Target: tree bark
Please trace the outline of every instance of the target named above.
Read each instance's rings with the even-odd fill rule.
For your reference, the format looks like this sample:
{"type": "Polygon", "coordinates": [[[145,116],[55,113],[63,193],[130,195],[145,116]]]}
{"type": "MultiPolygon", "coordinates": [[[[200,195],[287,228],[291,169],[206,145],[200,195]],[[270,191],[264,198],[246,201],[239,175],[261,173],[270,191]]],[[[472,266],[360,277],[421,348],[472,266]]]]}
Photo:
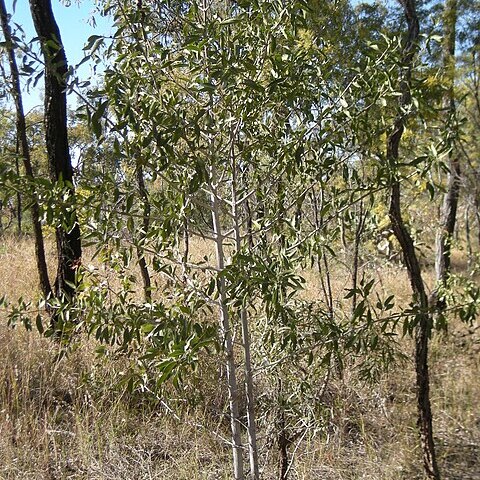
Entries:
{"type": "MultiPolygon", "coordinates": [[[[16,210],[17,234],[20,238],[22,234],[22,197],[20,191],[17,191],[17,196],[16,194],[17,199],[16,210]]],[[[18,178],[20,175],[20,165],[19,161],[20,147],[19,143],[18,132],[17,133],[16,145],[15,154],[15,162],[16,174],[18,178]]],[[[18,123],[17,126],[18,128],[18,123]]]]}
{"type": "Polygon", "coordinates": [[[362,200],[359,205],[357,223],[355,231],[354,240],[353,264],[352,281],[352,288],[353,292],[352,301],[352,319],[357,306],[357,292],[359,269],[360,251],[360,247],[361,241],[366,219],[366,214],[364,211],[364,206],[362,200]]]}
{"type": "MultiPolygon", "coordinates": [[[[143,212],[141,237],[140,239],[143,244],[150,225],[150,206],[147,189],[146,190],[144,175],[142,166],[138,164],[136,174],[138,187],[143,203],[143,212]]],[[[146,302],[151,302],[152,297],[151,292],[151,279],[145,257],[143,248],[137,245],[137,255],[144,288],[144,297],[146,302]]]]}
{"type": "MultiPolygon", "coordinates": [[[[16,110],[16,124],[17,136],[24,168],[27,178],[32,181],[34,177],[29,148],[26,130],[26,123],[24,111],[18,67],[16,61],[15,53],[10,26],[8,20],[8,16],[4,0],[0,0],[0,16],[1,24],[6,44],[11,75],[11,88],[16,110]]],[[[37,269],[39,275],[40,287],[43,295],[46,299],[51,293],[51,287],[48,275],[48,270],[46,260],[43,235],[40,219],[39,205],[34,192],[34,196],[31,209],[32,221],[34,234],[37,269]]]]}
{"type": "MultiPolygon", "coordinates": [[[[73,171],[68,142],[66,96],[66,79],[68,70],[67,61],[61,38],[59,29],[54,17],[50,0],[29,0],[34,25],[40,42],[45,64],[45,119],[46,141],[49,169],[51,180],[55,183],[62,179],[70,190],[70,194],[74,197],[73,171]]],[[[55,283],[55,295],[59,297],[63,295],[71,298],[75,293],[75,271],[81,260],[81,245],[79,225],[74,210],[71,215],[73,225],[68,230],[61,227],[56,228],[56,239],[58,259],[58,265],[55,283]]]]}
{"type": "MultiPolygon", "coordinates": [[[[233,333],[232,332],[233,326],[229,314],[225,278],[222,274],[218,279],[220,308],[220,329],[222,334],[226,359],[226,365],[230,412],[231,417],[230,421],[231,427],[233,459],[234,475],[234,480],[244,480],[243,447],[241,431],[241,420],[239,410],[238,388],[235,359],[234,354],[233,333]]],[[[215,240],[217,263],[217,267],[220,272],[224,271],[225,265],[224,239],[220,214],[220,208],[216,183],[216,174],[214,168],[212,168],[211,177],[211,204],[212,218],[215,240]]]]}
{"type": "Polygon", "coordinates": [[[450,171],[448,175],[447,190],[444,197],[439,230],[437,237],[436,260],[435,264],[436,270],[437,288],[432,296],[432,300],[437,308],[442,309],[446,306],[438,290],[445,286],[451,270],[451,245],[455,229],[460,187],[460,177],[461,171],[459,158],[454,149],[454,124],[456,112],[454,88],[455,72],[455,57],[457,10],[457,0],[446,0],[444,14],[444,31],[443,62],[448,84],[444,100],[447,120],[449,140],[452,144],[449,153],[449,167],[450,171]]]}
{"type": "MultiPolygon", "coordinates": [[[[401,212],[401,191],[399,179],[395,176],[392,181],[390,196],[389,216],[393,231],[401,247],[410,280],[414,302],[418,310],[415,334],[415,357],[418,419],[417,424],[420,432],[424,469],[427,479],[439,480],[440,476],[437,464],[433,436],[432,417],[430,399],[428,352],[429,338],[432,326],[432,319],[429,313],[429,304],[413,240],[403,220],[401,212]]],[[[400,0],[408,23],[408,33],[404,43],[402,64],[403,70],[401,81],[401,94],[396,118],[391,132],[387,140],[387,159],[392,167],[396,170],[398,166],[400,142],[405,128],[406,118],[405,112],[411,107],[411,79],[414,57],[416,53],[419,34],[419,23],[416,11],[415,0],[400,0]]]]}
{"type": "MultiPolygon", "coordinates": [[[[244,352],[245,364],[245,389],[247,404],[247,426],[249,450],[250,476],[251,480],[259,480],[259,475],[258,453],[255,416],[255,401],[252,364],[251,355],[251,344],[248,320],[248,313],[246,307],[242,306],[240,309],[240,316],[242,332],[242,340],[244,352]]],[[[232,143],[231,153],[232,183],[231,188],[232,196],[232,214],[234,225],[234,231],[236,252],[240,252],[242,248],[242,239],[240,227],[241,223],[239,204],[237,194],[239,175],[238,168],[235,157],[233,144],[232,143]]]]}
{"type": "Polygon", "coordinates": [[[465,210],[465,230],[466,234],[467,252],[467,264],[470,269],[471,265],[473,258],[473,252],[471,239],[470,218],[470,205],[467,204],[467,206],[465,210]]]}
{"type": "MultiPolygon", "coordinates": [[[[278,417],[278,440],[278,445],[280,456],[280,480],[288,480],[289,463],[288,450],[289,441],[286,429],[285,411],[283,403],[279,408],[278,417]]],[[[280,396],[282,395],[281,386],[281,380],[279,383],[279,392],[280,396]]]]}
{"type": "Polygon", "coordinates": [[[477,226],[477,239],[479,249],[480,247],[480,195],[477,191],[474,203],[475,211],[475,215],[477,226]]]}

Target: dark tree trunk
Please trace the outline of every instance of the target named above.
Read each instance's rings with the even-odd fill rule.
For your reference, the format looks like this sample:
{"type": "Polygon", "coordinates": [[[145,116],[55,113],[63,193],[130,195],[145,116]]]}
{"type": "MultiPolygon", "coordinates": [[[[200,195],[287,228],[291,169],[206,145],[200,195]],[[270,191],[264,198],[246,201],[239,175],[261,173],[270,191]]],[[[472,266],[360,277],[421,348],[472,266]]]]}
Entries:
{"type": "Polygon", "coordinates": [[[289,463],[288,448],[290,442],[289,441],[288,435],[286,427],[285,408],[283,397],[282,381],[278,380],[278,404],[277,421],[278,435],[277,439],[280,458],[280,473],[279,480],[288,480],[289,463]]]}
{"type": "MultiPolygon", "coordinates": [[[[45,119],[46,141],[49,169],[52,182],[56,182],[62,179],[70,187],[70,192],[74,197],[73,171],[69,149],[67,127],[66,92],[67,61],[61,38],[59,29],[54,17],[50,0],[29,0],[34,25],[40,42],[45,64],[45,119]]],[[[59,296],[64,295],[70,297],[75,294],[75,271],[81,259],[81,250],[80,229],[73,211],[73,223],[68,230],[60,227],[56,231],[56,238],[58,258],[58,266],[55,284],[55,295],[59,296]]]]}
{"type": "Polygon", "coordinates": [[[364,212],[364,208],[363,201],[360,201],[359,207],[357,223],[355,231],[354,242],[353,262],[352,281],[352,288],[353,292],[352,301],[352,319],[357,306],[357,292],[359,271],[360,255],[360,246],[363,232],[366,220],[366,212],[364,212]]]}
{"type": "MultiPolygon", "coordinates": [[[[415,337],[415,356],[418,418],[417,423],[420,433],[424,467],[427,478],[435,480],[441,479],[437,465],[433,437],[432,417],[429,390],[428,346],[432,325],[432,321],[429,311],[429,303],[421,273],[420,266],[412,238],[403,220],[401,212],[401,190],[398,178],[393,178],[390,195],[389,215],[393,231],[401,247],[409,276],[413,295],[413,299],[418,309],[415,337]]],[[[406,119],[405,112],[411,103],[411,77],[413,60],[417,50],[417,44],[419,36],[419,24],[416,11],[415,0],[400,0],[408,23],[408,34],[404,42],[403,59],[403,77],[401,81],[401,95],[397,116],[390,134],[387,140],[387,159],[393,167],[397,168],[399,157],[399,146],[404,131],[406,119]]]]}
{"type": "MultiPolygon", "coordinates": [[[[317,264],[320,281],[326,305],[331,319],[333,319],[334,311],[333,299],[328,261],[326,257],[326,250],[322,253],[317,255],[317,264]],[[325,280],[323,270],[325,267],[325,280]],[[321,265],[323,260],[323,266],[321,265]]],[[[323,210],[324,199],[322,189],[320,192],[320,205],[319,205],[316,191],[313,188],[311,195],[313,206],[315,229],[319,232],[322,226],[322,220],[319,213],[323,210]]]]}
{"type": "Polygon", "coordinates": [[[480,200],[480,196],[477,192],[474,204],[475,208],[475,215],[477,226],[477,236],[478,246],[480,249],[480,200]]]}
{"type": "MultiPolygon", "coordinates": [[[[26,125],[18,70],[9,22],[4,0],[0,0],[0,14],[1,24],[7,46],[8,56],[11,75],[12,95],[14,99],[16,110],[16,128],[20,151],[26,175],[29,180],[33,180],[33,170],[31,162],[30,153],[26,131],[26,125]]],[[[35,194],[34,195],[31,210],[33,229],[34,233],[36,260],[40,283],[41,290],[44,297],[48,297],[51,293],[51,287],[49,279],[45,253],[43,234],[40,220],[39,207],[35,194]]]]}
{"type": "MultiPolygon", "coordinates": [[[[143,203],[143,208],[142,229],[140,235],[140,241],[142,245],[148,232],[150,221],[150,205],[148,197],[148,194],[145,183],[142,165],[138,165],[136,174],[138,187],[143,203]]],[[[144,249],[138,245],[137,249],[137,253],[144,289],[144,297],[146,302],[151,302],[152,297],[151,294],[151,279],[145,258],[144,249]]]]}
{"type": "Polygon", "coordinates": [[[183,259],[184,267],[183,280],[186,284],[188,280],[188,268],[187,266],[190,253],[190,238],[189,231],[188,218],[186,213],[183,220],[183,240],[184,246],[183,259]]]}
{"type": "Polygon", "coordinates": [[[285,424],[285,413],[282,411],[280,414],[280,430],[278,438],[278,443],[280,454],[280,480],[288,480],[288,468],[289,464],[288,459],[288,439],[286,435],[285,424]]]}
{"type": "Polygon", "coordinates": [[[396,181],[391,189],[390,217],[394,233],[400,244],[408,272],[415,302],[419,311],[417,318],[417,324],[415,334],[415,357],[418,417],[417,423],[420,433],[424,467],[427,478],[435,480],[440,479],[436,458],[433,434],[432,417],[430,399],[428,352],[429,337],[431,331],[432,319],[428,311],[429,304],[412,238],[406,228],[401,215],[400,204],[400,184],[396,181]]]}
{"type": "Polygon", "coordinates": [[[251,202],[247,199],[245,202],[245,207],[247,219],[247,231],[248,245],[250,249],[254,249],[253,230],[253,222],[252,211],[250,203],[251,202]]]}
{"type": "MultiPolygon", "coordinates": [[[[446,112],[450,145],[449,160],[449,172],[446,192],[443,203],[440,222],[440,227],[437,237],[436,262],[436,270],[437,288],[445,287],[451,268],[451,245],[455,229],[460,186],[460,176],[461,172],[459,159],[454,150],[455,122],[456,111],[454,90],[455,70],[455,55],[457,12],[457,0],[446,0],[444,14],[444,43],[443,62],[447,77],[448,85],[445,95],[444,101],[446,112]]],[[[436,289],[432,299],[438,309],[443,309],[446,305],[436,289]]]]}
{"type": "MultiPolygon", "coordinates": [[[[15,214],[17,223],[17,233],[19,237],[22,235],[22,198],[21,194],[18,190],[16,195],[17,199],[16,210],[15,214]]],[[[17,135],[15,155],[15,162],[16,174],[18,178],[20,175],[20,169],[19,156],[20,152],[18,134],[17,135]]],[[[18,122],[17,127],[18,129],[18,122]]]]}
{"type": "MultiPolygon", "coordinates": [[[[247,198],[245,202],[246,223],[247,229],[247,233],[248,245],[250,249],[254,249],[253,226],[253,214],[251,204],[249,199],[247,198]]],[[[245,186],[245,191],[249,191],[249,184],[248,180],[249,170],[248,165],[243,172],[243,182],[245,186]]]]}
{"type": "Polygon", "coordinates": [[[470,218],[470,205],[467,205],[465,212],[465,230],[466,234],[467,252],[467,257],[468,267],[471,267],[471,265],[473,258],[473,252],[471,239],[470,218]]]}
{"type": "Polygon", "coordinates": [[[296,230],[300,230],[303,216],[303,197],[296,202],[296,206],[294,220],[295,228],[296,230]]]}

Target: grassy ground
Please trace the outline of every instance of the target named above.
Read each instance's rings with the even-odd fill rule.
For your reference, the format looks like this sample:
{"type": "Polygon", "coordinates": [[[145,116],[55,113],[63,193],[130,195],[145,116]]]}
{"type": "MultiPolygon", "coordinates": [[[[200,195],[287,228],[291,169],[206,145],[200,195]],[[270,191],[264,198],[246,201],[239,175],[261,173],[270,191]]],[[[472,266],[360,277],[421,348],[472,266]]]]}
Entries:
{"type": "MultiPolygon", "coordinates": [[[[116,382],[117,374],[124,366],[120,360],[95,361],[93,341],[87,341],[67,358],[57,361],[58,345],[34,332],[26,332],[23,328],[9,329],[3,317],[0,329],[0,479],[129,479],[219,480],[231,478],[231,451],[220,437],[228,436],[228,420],[215,364],[206,365],[195,381],[207,392],[194,408],[172,398],[165,403],[149,401],[140,395],[126,395],[116,382]]],[[[374,385],[361,384],[354,369],[347,368],[342,377],[332,374],[322,405],[325,427],[315,435],[303,434],[294,439],[289,448],[292,464],[289,474],[292,479],[352,480],[357,479],[386,480],[413,480],[423,478],[415,420],[415,393],[412,361],[404,360],[374,385]]],[[[431,343],[432,397],[435,433],[440,465],[445,480],[480,480],[480,334],[474,329],[454,323],[448,335],[435,335],[431,343]]],[[[36,294],[36,276],[33,272],[33,246],[30,240],[7,239],[0,241],[0,296],[33,298],[36,294]]],[[[262,479],[278,479],[279,451],[267,422],[263,422],[260,432],[262,479]]],[[[408,284],[404,270],[398,267],[386,266],[376,273],[385,287],[408,299],[408,284]]],[[[334,275],[334,289],[341,291],[345,286],[345,275],[334,275]]],[[[405,353],[411,354],[411,341],[405,340],[401,345],[405,353]]],[[[315,297],[320,294],[311,286],[305,295],[315,297]]],[[[310,285],[315,283],[310,271],[310,285]]],[[[259,379],[257,389],[263,384],[259,379]]]]}

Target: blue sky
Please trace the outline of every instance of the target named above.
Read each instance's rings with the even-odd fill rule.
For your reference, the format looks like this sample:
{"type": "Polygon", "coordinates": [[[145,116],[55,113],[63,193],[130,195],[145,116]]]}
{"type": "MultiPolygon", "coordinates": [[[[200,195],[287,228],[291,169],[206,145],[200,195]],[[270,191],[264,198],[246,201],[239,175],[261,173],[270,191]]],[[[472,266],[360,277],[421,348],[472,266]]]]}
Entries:
{"type": "MultiPolygon", "coordinates": [[[[99,13],[95,13],[95,0],[70,1],[72,5],[68,6],[58,0],[52,0],[53,9],[60,31],[69,64],[74,65],[81,61],[84,55],[83,48],[88,39],[92,35],[109,35],[111,31],[111,19],[102,17],[99,13]]],[[[36,36],[30,13],[28,0],[17,0],[12,21],[21,25],[25,32],[27,42],[36,36]]],[[[41,94],[44,85],[39,82],[34,92],[24,92],[24,102],[25,110],[28,111],[37,105],[42,105],[41,94]]],[[[85,79],[91,75],[91,68],[85,63],[78,74],[85,79]]],[[[7,6],[9,13],[13,13],[13,0],[7,0],[7,6]]],[[[69,100],[69,106],[74,107],[77,100],[71,96],[69,100]]]]}

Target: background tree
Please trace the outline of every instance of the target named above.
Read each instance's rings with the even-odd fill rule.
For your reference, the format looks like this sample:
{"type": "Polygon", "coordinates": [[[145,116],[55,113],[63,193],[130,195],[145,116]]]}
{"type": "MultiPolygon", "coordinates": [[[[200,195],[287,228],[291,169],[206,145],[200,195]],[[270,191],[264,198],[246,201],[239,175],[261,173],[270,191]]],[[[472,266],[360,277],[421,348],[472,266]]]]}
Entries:
{"type": "Polygon", "coordinates": [[[408,272],[414,297],[413,301],[419,311],[416,315],[415,354],[418,419],[417,423],[420,431],[425,472],[428,478],[436,479],[440,478],[436,457],[433,436],[432,417],[429,390],[430,386],[428,363],[428,344],[432,328],[432,318],[429,312],[429,303],[418,259],[412,238],[403,221],[401,209],[400,183],[398,177],[399,148],[406,122],[406,115],[411,111],[412,105],[411,88],[412,72],[419,41],[419,23],[414,0],[401,0],[404,10],[408,25],[408,31],[404,41],[402,66],[404,70],[401,79],[400,90],[402,95],[399,100],[398,113],[387,140],[387,147],[386,158],[392,167],[394,177],[391,188],[389,213],[394,233],[401,247],[408,272]]]}
{"type": "MultiPolygon", "coordinates": [[[[50,0],[30,0],[30,7],[34,24],[41,46],[44,59],[45,97],[45,138],[47,149],[50,178],[53,184],[64,183],[73,200],[75,192],[72,165],[68,141],[66,97],[66,91],[68,66],[65,52],[62,43],[59,29],[54,17],[50,0]]],[[[80,228],[76,218],[75,206],[74,205],[56,228],[56,236],[58,263],[54,292],[57,297],[64,295],[72,296],[75,292],[75,273],[81,259],[81,251],[80,228]]]]}
{"type": "MultiPolygon", "coordinates": [[[[443,15],[443,29],[444,33],[443,48],[443,64],[446,80],[446,89],[444,101],[444,107],[446,119],[449,151],[448,156],[448,165],[449,171],[440,222],[440,230],[437,237],[436,266],[437,281],[440,289],[445,287],[451,268],[451,247],[455,230],[456,221],[461,182],[461,175],[460,162],[456,139],[457,135],[458,123],[456,115],[456,105],[455,84],[456,60],[455,56],[457,13],[458,9],[457,0],[446,0],[443,15]]],[[[437,302],[439,306],[444,303],[436,291],[432,302],[437,302]]]]}
{"type": "MultiPolygon", "coordinates": [[[[7,47],[11,77],[11,92],[14,99],[16,111],[16,119],[17,141],[20,146],[20,155],[23,160],[24,169],[28,180],[33,183],[34,181],[34,176],[27,135],[27,129],[22,99],[19,71],[17,66],[13,41],[4,0],[0,0],[0,17],[2,29],[7,47]]],[[[37,198],[34,191],[32,202],[31,211],[35,242],[36,260],[42,294],[46,299],[51,295],[51,289],[46,261],[45,250],[42,229],[40,218],[40,210],[37,198]]]]}

